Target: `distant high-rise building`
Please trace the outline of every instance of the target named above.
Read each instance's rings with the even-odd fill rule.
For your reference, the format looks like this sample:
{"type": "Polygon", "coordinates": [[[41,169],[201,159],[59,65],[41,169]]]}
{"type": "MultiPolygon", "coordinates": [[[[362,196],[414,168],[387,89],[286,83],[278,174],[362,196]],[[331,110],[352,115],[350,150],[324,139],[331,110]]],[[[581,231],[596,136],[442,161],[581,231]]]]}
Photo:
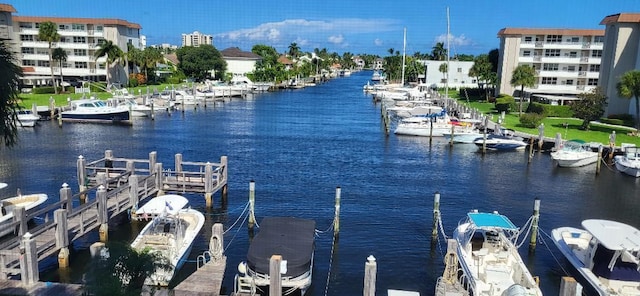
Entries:
{"type": "Polygon", "coordinates": [[[208,35],[202,34],[197,31],[192,32],[194,33],[188,34],[182,34],[182,46],[192,46],[197,47],[204,44],[212,45],[213,43],[213,39],[212,35],[208,35]]]}

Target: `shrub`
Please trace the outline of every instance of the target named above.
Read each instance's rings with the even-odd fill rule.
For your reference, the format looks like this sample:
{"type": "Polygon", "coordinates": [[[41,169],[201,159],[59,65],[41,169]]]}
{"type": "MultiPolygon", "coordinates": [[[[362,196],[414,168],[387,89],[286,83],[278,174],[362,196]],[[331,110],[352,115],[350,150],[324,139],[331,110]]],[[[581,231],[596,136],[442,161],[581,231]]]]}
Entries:
{"type": "Polygon", "coordinates": [[[569,118],[573,118],[574,117],[574,113],[569,105],[563,105],[559,106],[547,105],[546,104],[542,106],[545,108],[545,112],[546,116],[551,117],[569,118]]]}
{"type": "Polygon", "coordinates": [[[520,123],[523,127],[530,128],[535,128],[539,126],[541,121],[543,120],[545,116],[541,114],[533,113],[525,113],[521,115],[519,119],[520,123]]]}
{"type": "Polygon", "coordinates": [[[544,105],[539,103],[530,103],[527,108],[525,112],[528,113],[534,113],[542,115],[544,115],[546,114],[546,110],[544,105]]]}
{"type": "Polygon", "coordinates": [[[512,105],[515,104],[515,99],[511,96],[503,94],[500,94],[497,99],[496,97],[495,105],[495,109],[499,112],[504,112],[508,113],[513,109],[512,105]]]}
{"type": "Polygon", "coordinates": [[[633,115],[629,114],[611,114],[606,117],[609,119],[617,119],[622,121],[622,125],[633,127],[635,126],[635,123],[633,115]]]}
{"type": "Polygon", "coordinates": [[[600,122],[608,124],[617,125],[625,125],[623,120],[620,119],[602,118],[601,117],[600,122]]]}
{"type": "Polygon", "coordinates": [[[51,86],[44,86],[46,87],[41,87],[33,88],[32,93],[35,94],[54,94],[55,92],[54,88],[51,86]]]}

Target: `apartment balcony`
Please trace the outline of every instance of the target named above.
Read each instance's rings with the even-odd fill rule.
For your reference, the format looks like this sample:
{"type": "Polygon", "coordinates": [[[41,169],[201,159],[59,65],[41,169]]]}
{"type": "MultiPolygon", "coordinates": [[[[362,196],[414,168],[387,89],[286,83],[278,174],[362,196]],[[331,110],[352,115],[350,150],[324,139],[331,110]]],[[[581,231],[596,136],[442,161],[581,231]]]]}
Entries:
{"type": "Polygon", "coordinates": [[[520,47],[520,48],[527,49],[534,49],[536,44],[533,42],[521,42],[520,47]]]}
{"type": "Polygon", "coordinates": [[[533,57],[533,60],[536,62],[548,63],[565,64],[579,64],[580,62],[580,58],[576,57],[572,57],[568,55],[566,56],[544,56],[538,55],[533,57]]]}
{"type": "Polygon", "coordinates": [[[587,75],[587,71],[579,71],[578,73],[578,77],[586,77],[587,75]]]}
{"type": "Polygon", "coordinates": [[[562,71],[549,71],[541,70],[543,71],[538,70],[537,73],[539,73],[535,76],[540,77],[552,77],[563,78],[567,78],[572,79],[570,78],[577,79],[578,77],[578,72],[576,71],[560,70],[562,71]]]}
{"type": "Polygon", "coordinates": [[[0,25],[0,40],[5,39],[5,40],[12,39],[12,27],[11,27],[4,25],[0,25]]]}
{"type": "Polygon", "coordinates": [[[94,61],[94,57],[92,56],[82,56],[70,55],[67,57],[67,61],[70,62],[87,62],[94,61]]]}
{"type": "Polygon", "coordinates": [[[39,31],[39,29],[33,28],[19,28],[15,31],[18,33],[26,35],[38,35],[39,31]]]}
{"type": "Polygon", "coordinates": [[[82,43],[62,42],[58,42],[57,45],[62,48],[66,50],[73,49],[90,49],[90,44],[88,43],[82,43]]]}
{"type": "Polygon", "coordinates": [[[82,37],[88,37],[89,35],[87,31],[85,30],[58,30],[58,33],[60,36],[67,37],[77,36],[82,37]]]}
{"type": "MultiPolygon", "coordinates": [[[[535,44],[534,48],[556,49],[572,49],[576,50],[583,49],[592,49],[590,44],[588,48],[585,48],[583,43],[579,42],[550,42],[536,41],[535,44]]],[[[529,47],[530,49],[530,45],[526,45],[529,47]]]]}
{"type": "Polygon", "coordinates": [[[586,78],[591,78],[598,79],[599,77],[599,72],[592,71],[588,71],[586,74],[586,78]]]}
{"type": "Polygon", "coordinates": [[[577,94],[583,91],[578,91],[575,85],[550,84],[536,84],[535,88],[536,92],[543,93],[554,94],[552,93],[561,94],[577,94]]]}

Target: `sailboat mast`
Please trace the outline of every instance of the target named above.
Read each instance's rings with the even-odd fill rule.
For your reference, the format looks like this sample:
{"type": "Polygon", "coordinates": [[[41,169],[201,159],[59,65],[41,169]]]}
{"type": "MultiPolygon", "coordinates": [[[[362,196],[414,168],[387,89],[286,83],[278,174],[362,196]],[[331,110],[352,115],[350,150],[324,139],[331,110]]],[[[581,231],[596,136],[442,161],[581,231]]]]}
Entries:
{"type": "Polygon", "coordinates": [[[449,83],[448,85],[449,79],[449,73],[450,69],[449,65],[450,59],[449,55],[450,47],[450,25],[449,12],[449,8],[448,6],[446,10],[447,14],[447,36],[446,63],[447,67],[446,71],[445,90],[445,103],[448,98],[448,93],[449,83]]]}
{"type": "Polygon", "coordinates": [[[404,28],[403,41],[403,49],[402,66],[401,85],[404,86],[405,82],[404,78],[405,76],[405,65],[406,47],[406,27],[404,28]]]}

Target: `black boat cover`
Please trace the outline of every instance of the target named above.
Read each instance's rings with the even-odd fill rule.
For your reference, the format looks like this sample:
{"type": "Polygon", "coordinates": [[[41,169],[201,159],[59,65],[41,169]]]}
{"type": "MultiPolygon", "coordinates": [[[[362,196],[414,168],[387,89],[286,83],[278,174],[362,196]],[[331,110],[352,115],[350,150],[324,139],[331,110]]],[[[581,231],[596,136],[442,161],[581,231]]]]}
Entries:
{"type": "Polygon", "coordinates": [[[298,276],[310,270],[312,257],[314,250],[315,226],[315,221],[306,219],[291,217],[265,217],[259,225],[259,232],[253,239],[248,250],[247,259],[248,266],[255,272],[267,275],[269,274],[269,262],[272,255],[281,255],[283,260],[287,260],[287,273],[282,276],[298,276]]]}

